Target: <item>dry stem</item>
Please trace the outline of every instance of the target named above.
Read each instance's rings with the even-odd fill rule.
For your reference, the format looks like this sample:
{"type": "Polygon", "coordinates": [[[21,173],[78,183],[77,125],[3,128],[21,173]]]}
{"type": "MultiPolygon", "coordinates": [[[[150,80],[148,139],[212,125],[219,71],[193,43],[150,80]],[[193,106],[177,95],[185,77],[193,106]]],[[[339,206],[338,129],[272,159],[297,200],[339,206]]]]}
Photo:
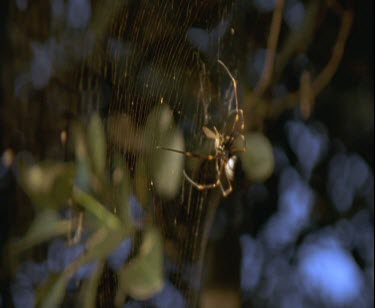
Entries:
{"type": "Polygon", "coordinates": [[[267,53],[264,67],[262,72],[261,77],[255,89],[255,95],[262,96],[269,86],[272,80],[272,76],[274,69],[274,65],[277,45],[280,32],[284,6],[285,0],[277,0],[275,10],[274,8],[272,21],[270,31],[268,38],[267,49],[267,53]]]}

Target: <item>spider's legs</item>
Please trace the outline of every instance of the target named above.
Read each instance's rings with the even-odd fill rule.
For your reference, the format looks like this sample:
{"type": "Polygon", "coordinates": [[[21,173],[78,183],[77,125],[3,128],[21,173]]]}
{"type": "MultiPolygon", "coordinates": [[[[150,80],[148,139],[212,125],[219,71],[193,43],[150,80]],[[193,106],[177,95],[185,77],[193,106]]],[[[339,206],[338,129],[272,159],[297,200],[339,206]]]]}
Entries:
{"type": "Polygon", "coordinates": [[[244,119],[243,110],[241,109],[238,110],[238,115],[236,117],[236,121],[240,123],[240,130],[243,131],[244,129],[244,119]]]}
{"type": "Polygon", "coordinates": [[[220,185],[219,185],[221,189],[223,196],[223,197],[227,197],[232,191],[232,186],[230,182],[229,183],[229,187],[226,189],[225,190],[223,186],[220,182],[220,185]]]}
{"type": "Polygon", "coordinates": [[[220,171],[219,160],[216,160],[215,163],[216,170],[219,174],[220,171]]]}
{"type": "Polygon", "coordinates": [[[210,189],[217,187],[221,182],[221,178],[223,171],[224,167],[224,163],[222,163],[218,172],[218,174],[217,178],[215,182],[210,184],[201,184],[196,182],[188,176],[184,169],[183,172],[183,173],[188,182],[191,184],[199,190],[203,190],[210,189]]]}
{"type": "Polygon", "coordinates": [[[240,109],[236,112],[235,118],[232,125],[230,134],[233,134],[233,132],[242,132],[244,129],[244,120],[243,111],[244,110],[240,109]]]}
{"type": "Polygon", "coordinates": [[[234,89],[235,98],[236,110],[238,113],[238,103],[237,86],[237,82],[233,76],[230,72],[226,65],[220,60],[218,60],[218,63],[222,65],[231,79],[234,89]]]}
{"type": "Polygon", "coordinates": [[[216,129],[215,128],[215,132],[214,132],[208,128],[204,126],[202,127],[203,131],[207,138],[214,139],[216,139],[218,135],[216,134],[218,134],[216,129]]]}
{"type": "Polygon", "coordinates": [[[232,148],[231,151],[233,154],[240,152],[245,152],[246,150],[246,140],[244,136],[245,135],[239,135],[239,136],[241,139],[242,143],[242,147],[238,148],[232,148]]]}
{"type": "Polygon", "coordinates": [[[201,184],[196,182],[192,179],[186,174],[185,170],[184,169],[183,173],[188,182],[198,189],[198,190],[202,190],[211,189],[217,187],[220,183],[220,178],[217,179],[215,183],[209,184],[201,184]]]}
{"type": "Polygon", "coordinates": [[[228,188],[226,189],[225,190],[223,186],[221,182],[220,184],[220,186],[223,196],[225,197],[229,195],[232,191],[233,190],[232,186],[231,181],[225,168],[224,174],[225,173],[227,184],[228,182],[228,188]]]}
{"type": "Polygon", "coordinates": [[[197,158],[209,160],[209,161],[212,160],[216,159],[216,156],[214,155],[206,155],[198,154],[191,152],[182,151],[165,147],[159,146],[158,146],[155,148],[165,150],[177,153],[184,155],[188,157],[192,157],[197,158]]]}

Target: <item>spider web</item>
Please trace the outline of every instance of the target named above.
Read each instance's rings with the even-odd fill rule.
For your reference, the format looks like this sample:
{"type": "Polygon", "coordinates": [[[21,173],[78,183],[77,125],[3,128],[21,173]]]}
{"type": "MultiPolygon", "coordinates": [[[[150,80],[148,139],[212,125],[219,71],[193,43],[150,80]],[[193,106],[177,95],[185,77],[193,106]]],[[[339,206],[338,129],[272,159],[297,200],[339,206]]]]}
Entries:
{"type": "MultiPolygon", "coordinates": [[[[230,79],[216,61],[220,59],[230,66],[234,64],[221,54],[224,47],[227,53],[234,35],[230,28],[231,16],[231,6],[227,4],[193,1],[142,1],[130,2],[122,8],[114,20],[110,32],[103,40],[103,48],[100,61],[95,53],[87,66],[95,67],[110,85],[111,91],[111,98],[105,112],[109,120],[119,115],[127,116],[128,130],[124,132],[122,126],[114,121],[111,127],[115,135],[119,134],[123,139],[119,142],[113,141],[113,150],[121,150],[135,178],[138,161],[143,161],[148,166],[153,158],[145,151],[135,149],[155,148],[158,144],[157,132],[151,134],[151,138],[141,138],[131,141],[146,124],[149,114],[156,110],[156,115],[162,117],[163,107],[171,109],[176,127],[184,134],[185,150],[199,152],[212,150],[212,146],[203,133],[201,127],[214,125],[221,128],[230,109],[233,96],[230,79]]],[[[161,228],[166,246],[167,275],[175,287],[183,293],[189,306],[197,305],[201,284],[204,254],[209,232],[220,197],[220,191],[205,191],[199,192],[184,179],[181,172],[182,181],[174,197],[167,200],[159,195],[157,189],[153,189],[152,177],[148,177],[146,186],[149,190],[151,198],[141,203],[144,210],[151,214],[156,225],[161,228]]],[[[200,164],[192,176],[200,183],[212,182],[216,175],[215,169],[207,163],[200,164]]],[[[91,76],[91,72],[87,73],[83,68],[81,81],[91,76]]],[[[185,165],[197,164],[186,157],[185,165]]],[[[142,190],[137,195],[142,199],[142,190]]]]}
{"type": "MultiPolygon", "coordinates": [[[[126,163],[132,179],[130,204],[139,232],[131,239],[126,238],[126,248],[132,246],[129,266],[142,247],[142,223],[156,225],[161,231],[164,240],[166,288],[149,301],[135,302],[129,298],[126,306],[186,307],[205,306],[202,300],[213,267],[221,266],[222,277],[231,279],[238,268],[229,263],[240,256],[235,251],[227,252],[228,247],[242,249],[241,278],[235,276],[237,291],[241,288],[243,304],[256,305],[288,303],[305,299],[297,294],[290,266],[291,256],[287,250],[285,257],[288,272],[275,256],[272,248],[289,246],[291,242],[278,243],[289,231],[286,220],[279,220],[279,224],[273,224],[279,212],[265,220],[274,211],[275,199],[263,201],[266,188],[260,186],[248,191],[249,184],[240,177],[245,174],[250,181],[263,178],[273,167],[272,149],[260,133],[247,149],[256,149],[272,167],[259,175],[252,172],[259,163],[241,158],[243,172],[235,172],[234,191],[221,205],[237,210],[235,216],[241,216],[241,232],[240,243],[225,246],[211,265],[204,260],[216,211],[223,198],[220,189],[198,191],[183,177],[183,170],[198,184],[212,183],[219,177],[215,161],[205,161],[158,149],[162,147],[203,154],[214,153],[214,141],[206,137],[202,128],[216,129],[225,136],[225,128],[232,127],[234,90],[228,75],[219,64],[220,59],[240,83],[240,108],[245,110],[247,130],[263,131],[263,121],[279,116],[282,111],[297,105],[296,96],[301,95],[301,111],[306,120],[311,114],[315,97],[327,84],[336,70],[352,24],[352,11],[341,7],[338,1],[327,1],[328,11],[322,9],[324,1],[285,1],[284,14],[282,1],[237,1],[117,0],[109,1],[87,0],[51,0],[43,1],[7,0],[0,14],[9,17],[9,48],[4,49],[11,60],[3,62],[4,107],[2,111],[4,145],[25,159],[68,161],[74,160],[70,131],[72,117],[89,126],[93,114],[99,113],[104,121],[107,135],[107,166],[115,168],[119,158],[126,163]],[[342,20],[330,59],[320,59],[323,53],[328,55],[328,49],[320,47],[331,43],[329,34],[312,38],[317,21],[321,22],[320,12],[336,11],[325,29],[336,29],[338,14],[342,20]],[[267,80],[267,72],[272,74],[272,65],[267,70],[267,62],[275,65],[274,80],[267,80]],[[272,47],[281,46],[277,58],[272,60],[272,47]],[[270,299],[265,291],[269,288],[276,290],[270,299]],[[263,205],[255,211],[248,208],[256,204],[263,205]],[[232,203],[246,203],[247,210],[232,203]],[[318,73],[315,79],[309,71],[318,73]],[[262,253],[264,244],[268,252],[262,253]]],[[[315,127],[294,120],[287,124],[289,142],[300,163],[310,162],[303,173],[308,178],[318,158],[308,159],[299,148],[303,145],[317,146],[315,127]]],[[[108,265],[100,280],[96,302],[101,307],[113,307],[119,277],[106,258],[108,265]]],[[[15,210],[16,225],[4,218],[10,234],[23,234],[32,216],[30,204],[16,189],[17,198],[7,203],[15,210]]],[[[297,171],[288,171],[287,182],[296,182],[278,193],[287,194],[290,207],[300,198],[288,198],[302,193],[306,209],[311,207],[309,198],[304,195],[311,190],[302,183],[297,171]]],[[[30,300],[34,286],[27,286],[19,297],[13,295],[13,300],[30,300]]],[[[227,212],[218,213],[218,228],[228,227],[227,212]]],[[[7,168],[13,163],[12,151],[4,152],[2,164],[7,168]]],[[[69,251],[61,240],[58,256],[70,256],[60,253],[80,249],[82,245],[71,246],[69,251]]],[[[73,223],[81,218],[78,207],[69,214],[73,223]]],[[[45,256],[44,247],[37,246],[33,259],[45,256]]],[[[283,164],[290,155],[280,148],[283,164]]],[[[71,291],[67,290],[66,302],[73,302],[71,291]]],[[[118,211],[104,198],[108,210],[118,211]]],[[[213,247],[218,230],[213,228],[212,239],[213,247]]],[[[226,282],[226,287],[233,287],[233,281],[226,282]]],[[[321,214],[320,221],[326,222],[325,214],[321,214]]],[[[114,175],[116,170],[105,170],[114,175]]],[[[293,219],[295,211],[288,214],[293,219]]]]}
{"type": "MultiPolygon", "coordinates": [[[[44,2],[15,1],[9,9],[16,30],[12,42],[16,60],[7,67],[8,78],[4,82],[6,88],[15,90],[5,98],[20,104],[22,111],[10,107],[3,112],[17,123],[17,129],[8,123],[11,128],[4,141],[15,149],[27,149],[39,159],[73,160],[73,153],[68,145],[62,149],[59,137],[62,131],[70,136],[71,119],[77,119],[88,123],[93,113],[99,112],[107,128],[108,166],[113,166],[120,153],[130,172],[136,209],[145,220],[153,222],[162,232],[165,248],[166,280],[183,295],[188,308],[198,305],[202,284],[203,263],[209,234],[217,207],[222,197],[220,189],[199,191],[184,179],[183,169],[198,183],[212,183],[217,177],[215,163],[186,157],[182,155],[155,149],[177,138],[179,149],[203,154],[214,153],[214,142],[206,137],[202,126],[222,128],[233,106],[234,93],[230,78],[218,61],[222,61],[235,77],[237,64],[233,55],[238,51],[233,19],[236,8],[231,1],[126,1],[52,0],[44,2]],[[168,158],[179,161],[176,165],[162,166],[159,172],[165,175],[157,182],[155,169],[168,158]],[[29,122],[39,123],[30,128],[29,122]],[[45,10],[51,15],[42,15],[45,10]],[[19,139],[19,130],[23,135],[19,139]],[[44,138],[35,138],[39,134],[44,138]]],[[[100,306],[113,303],[117,281],[111,273],[106,272],[99,288],[100,306]]]]}

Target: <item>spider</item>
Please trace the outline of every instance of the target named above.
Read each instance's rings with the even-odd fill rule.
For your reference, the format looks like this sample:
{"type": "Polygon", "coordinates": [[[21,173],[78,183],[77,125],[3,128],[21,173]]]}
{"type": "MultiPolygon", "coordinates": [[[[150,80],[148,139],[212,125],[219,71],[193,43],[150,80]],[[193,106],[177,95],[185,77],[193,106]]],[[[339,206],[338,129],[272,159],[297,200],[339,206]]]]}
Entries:
{"type": "Polygon", "coordinates": [[[229,195],[233,190],[231,182],[233,181],[235,164],[237,159],[236,154],[242,152],[246,151],[246,142],[243,134],[244,124],[243,110],[238,108],[237,82],[223,62],[218,59],[218,63],[225,69],[231,80],[233,85],[235,104],[235,110],[228,114],[227,120],[224,124],[223,133],[220,133],[214,125],[212,130],[205,126],[202,129],[207,138],[214,140],[215,154],[213,155],[205,155],[182,151],[165,147],[159,146],[157,148],[182,154],[188,157],[198,158],[210,161],[215,161],[215,165],[217,174],[216,179],[213,183],[203,184],[194,181],[184,170],[183,173],[188,182],[199,190],[206,190],[220,187],[223,196],[225,197],[229,195]],[[236,142],[239,138],[243,146],[239,147],[236,142]],[[224,187],[223,174],[225,177],[225,181],[228,187],[224,187]],[[234,122],[230,123],[230,119],[234,122]],[[231,119],[230,118],[234,116],[234,119],[231,119]]]}

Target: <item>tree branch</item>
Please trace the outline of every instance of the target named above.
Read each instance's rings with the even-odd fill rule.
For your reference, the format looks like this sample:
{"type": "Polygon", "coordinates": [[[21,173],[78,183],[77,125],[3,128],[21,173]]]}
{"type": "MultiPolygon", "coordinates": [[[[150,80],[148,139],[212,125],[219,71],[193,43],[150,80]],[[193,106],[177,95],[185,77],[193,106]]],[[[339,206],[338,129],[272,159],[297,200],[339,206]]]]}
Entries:
{"type": "MultiPolygon", "coordinates": [[[[347,40],[349,36],[351,29],[353,21],[353,13],[350,9],[342,12],[342,19],[341,26],[339,32],[337,36],[336,42],[333,48],[331,56],[327,64],[316,78],[312,81],[311,86],[311,95],[315,97],[327,86],[332,79],[342,59],[347,40]]],[[[269,105],[267,112],[267,117],[274,117],[278,115],[286,109],[292,108],[299,103],[303,94],[304,93],[300,90],[289,94],[284,98],[280,100],[274,100],[272,104],[269,105]]]]}
{"type": "Polygon", "coordinates": [[[342,59],[346,42],[349,36],[352,25],[353,19],[353,11],[346,11],[343,13],[341,27],[338,35],[337,40],[334,46],[331,57],[326,66],[312,83],[312,87],[314,95],[317,96],[328,84],[331,80],[335,73],[342,59]]]}
{"type": "Polygon", "coordinates": [[[274,8],[272,21],[270,31],[268,38],[266,59],[260,79],[255,89],[255,95],[262,96],[269,86],[272,80],[272,76],[274,69],[274,65],[277,45],[280,32],[284,6],[285,0],[277,0],[275,10],[274,8]]]}

